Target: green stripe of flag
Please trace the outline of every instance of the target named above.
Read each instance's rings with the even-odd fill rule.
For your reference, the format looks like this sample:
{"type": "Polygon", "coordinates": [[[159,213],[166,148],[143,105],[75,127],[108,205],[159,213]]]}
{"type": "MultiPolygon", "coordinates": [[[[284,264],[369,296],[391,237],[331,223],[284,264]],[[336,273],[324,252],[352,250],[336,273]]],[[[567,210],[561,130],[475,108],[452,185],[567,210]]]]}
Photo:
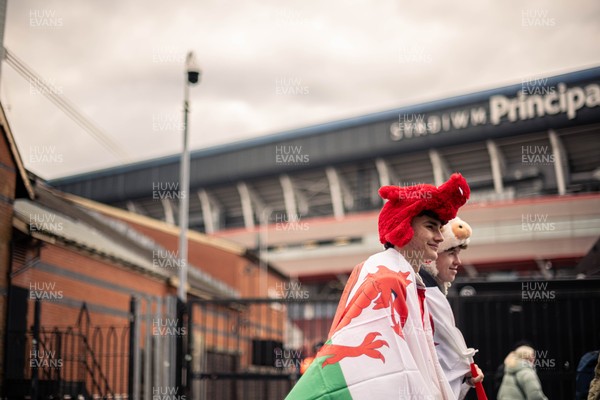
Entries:
{"type": "Polygon", "coordinates": [[[324,356],[316,359],[310,366],[288,395],[285,400],[352,400],[352,398],[339,363],[332,364],[322,367],[322,363],[331,356],[324,356]]]}

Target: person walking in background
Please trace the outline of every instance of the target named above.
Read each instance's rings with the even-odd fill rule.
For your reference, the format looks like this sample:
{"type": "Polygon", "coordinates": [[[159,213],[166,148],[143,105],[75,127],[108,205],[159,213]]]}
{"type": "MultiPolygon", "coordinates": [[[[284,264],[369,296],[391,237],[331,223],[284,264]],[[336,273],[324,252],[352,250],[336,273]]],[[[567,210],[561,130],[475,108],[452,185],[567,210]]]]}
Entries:
{"type": "Polygon", "coordinates": [[[498,400],[548,400],[543,392],[540,381],[535,371],[535,352],[533,348],[528,346],[521,346],[509,353],[504,362],[505,366],[503,379],[497,397],[498,400]]]}
{"type": "MultiPolygon", "coordinates": [[[[505,365],[503,360],[498,366],[494,374],[493,381],[493,390],[496,394],[499,390],[504,376],[505,369],[505,365]]],[[[510,347],[510,351],[513,351],[522,346],[527,346],[532,347],[532,342],[525,339],[521,339],[515,343],[510,347]]]]}
{"type": "Polygon", "coordinates": [[[470,225],[458,217],[456,217],[443,227],[443,241],[438,248],[438,256],[437,260],[423,265],[419,272],[427,288],[426,301],[433,321],[434,339],[437,354],[442,368],[457,399],[464,399],[470,388],[483,380],[483,375],[476,365],[477,377],[473,379],[470,364],[476,350],[467,347],[462,334],[456,326],[452,309],[446,297],[451,283],[455,280],[461,261],[459,255],[461,251],[467,248],[472,232],[470,225]]]}

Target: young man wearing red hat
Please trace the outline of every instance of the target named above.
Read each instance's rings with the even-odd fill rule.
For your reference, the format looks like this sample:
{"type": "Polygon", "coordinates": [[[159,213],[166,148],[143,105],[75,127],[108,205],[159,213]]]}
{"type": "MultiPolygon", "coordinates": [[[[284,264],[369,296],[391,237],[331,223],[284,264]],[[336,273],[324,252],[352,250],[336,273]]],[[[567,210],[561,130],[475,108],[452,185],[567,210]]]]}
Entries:
{"type": "Polygon", "coordinates": [[[317,400],[344,399],[407,399],[411,398],[452,399],[456,398],[441,368],[436,354],[431,323],[425,299],[425,287],[418,273],[421,263],[437,259],[439,245],[443,240],[441,229],[444,224],[455,217],[458,210],[469,199],[470,189],[461,174],[453,174],[448,181],[439,187],[425,184],[407,187],[384,186],[378,192],[386,201],[379,215],[379,229],[380,241],[387,249],[370,257],[354,269],[346,285],[329,333],[329,338],[316,356],[315,360],[289,394],[287,399],[317,400]]]}
{"type": "Polygon", "coordinates": [[[439,361],[453,391],[456,398],[460,400],[464,399],[470,388],[484,379],[480,368],[473,364],[477,372],[477,377],[472,378],[471,367],[472,359],[477,350],[467,347],[462,334],[456,326],[452,309],[446,297],[450,286],[455,279],[461,264],[460,255],[461,251],[467,248],[473,231],[470,225],[457,216],[443,227],[443,241],[438,248],[438,256],[437,260],[424,264],[418,272],[427,288],[426,295],[426,302],[433,321],[434,329],[434,340],[439,361]]]}

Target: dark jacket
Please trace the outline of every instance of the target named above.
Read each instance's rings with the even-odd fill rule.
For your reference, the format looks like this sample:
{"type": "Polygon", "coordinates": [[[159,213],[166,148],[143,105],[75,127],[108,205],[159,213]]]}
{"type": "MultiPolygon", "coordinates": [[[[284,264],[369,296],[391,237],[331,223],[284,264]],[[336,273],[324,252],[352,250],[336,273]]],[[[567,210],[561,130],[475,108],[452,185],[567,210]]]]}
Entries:
{"type": "Polygon", "coordinates": [[[425,268],[421,267],[419,270],[419,274],[423,280],[423,284],[424,283],[426,287],[434,287],[439,286],[437,282],[430,272],[425,269],[425,268]]]}

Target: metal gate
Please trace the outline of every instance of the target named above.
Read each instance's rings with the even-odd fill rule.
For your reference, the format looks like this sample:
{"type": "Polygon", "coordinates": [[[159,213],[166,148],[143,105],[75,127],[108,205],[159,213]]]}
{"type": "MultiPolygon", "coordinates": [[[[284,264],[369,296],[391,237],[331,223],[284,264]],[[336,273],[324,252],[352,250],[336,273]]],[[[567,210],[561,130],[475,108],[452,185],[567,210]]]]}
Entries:
{"type": "Polygon", "coordinates": [[[258,400],[280,400],[285,397],[299,377],[302,363],[315,354],[315,344],[325,341],[339,300],[247,299],[224,300],[198,300],[189,302],[187,312],[188,341],[185,345],[185,372],[184,385],[186,389],[187,399],[258,400]]]}
{"type": "Polygon", "coordinates": [[[133,323],[131,328],[129,381],[129,387],[128,398],[133,400],[150,399],[167,399],[172,400],[183,399],[176,384],[178,367],[177,358],[177,343],[186,333],[181,327],[181,321],[178,317],[177,306],[178,302],[175,296],[168,296],[164,298],[151,296],[132,297],[130,311],[133,323]]]}
{"type": "MultiPolygon", "coordinates": [[[[549,398],[570,399],[575,398],[575,385],[576,369],[580,358],[588,351],[600,349],[600,280],[586,279],[582,280],[562,280],[464,283],[455,285],[458,295],[450,298],[457,324],[463,333],[468,346],[480,349],[475,359],[485,375],[484,385],[489,399],[495,400],[501,375],[495,378],[498,368],[514,345],[520,341],[527,341],[536,351],[535,367],[545,393],[549,398]]],[[[475,399],[474,393],[470,393],[468,399],[475,399]]]]}

